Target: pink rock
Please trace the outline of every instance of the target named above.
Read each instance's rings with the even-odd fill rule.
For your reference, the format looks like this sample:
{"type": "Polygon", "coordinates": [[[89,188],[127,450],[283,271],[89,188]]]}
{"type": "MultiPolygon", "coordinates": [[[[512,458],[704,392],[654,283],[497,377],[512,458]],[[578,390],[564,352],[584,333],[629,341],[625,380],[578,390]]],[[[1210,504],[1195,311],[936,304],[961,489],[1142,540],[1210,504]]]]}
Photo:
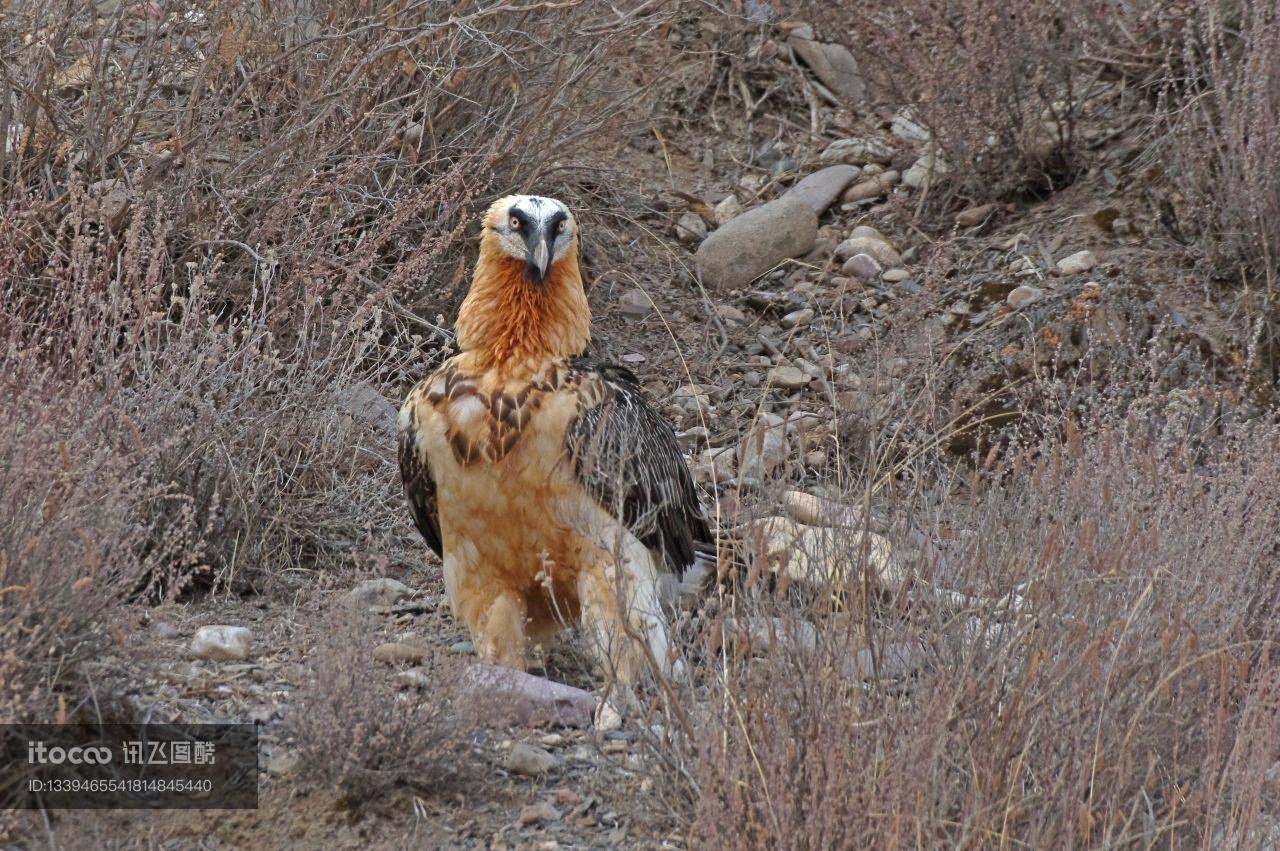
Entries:
{"type": "Polygon", "coordinates": [[[595,697],[587,691],[516,670],[485,664],[474,664],[463,671],[460,678],[461,696],[471,704],[468,708],[474,719],[482,726],[558,726],[581,727],[590,726],[596,703],[595,697]]]}

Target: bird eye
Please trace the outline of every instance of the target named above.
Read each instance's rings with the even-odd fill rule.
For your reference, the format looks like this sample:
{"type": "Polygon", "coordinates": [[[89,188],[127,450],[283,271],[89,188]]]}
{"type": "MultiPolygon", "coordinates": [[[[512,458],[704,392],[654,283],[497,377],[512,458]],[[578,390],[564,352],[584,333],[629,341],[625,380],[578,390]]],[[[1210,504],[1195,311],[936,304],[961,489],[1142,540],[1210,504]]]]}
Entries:
{"type": "Polygon", "coordinates": [[[567,230],[567,220],[562,219],[558,223],[556,230],[557,234],[564,234],[567,230]]]}
{"type": "Polygon", "coordinates": [[[520,230],[521,224],[520,220],[517,216],[512,216],[509,221],[510,227],[514,230],[520,230]]]}

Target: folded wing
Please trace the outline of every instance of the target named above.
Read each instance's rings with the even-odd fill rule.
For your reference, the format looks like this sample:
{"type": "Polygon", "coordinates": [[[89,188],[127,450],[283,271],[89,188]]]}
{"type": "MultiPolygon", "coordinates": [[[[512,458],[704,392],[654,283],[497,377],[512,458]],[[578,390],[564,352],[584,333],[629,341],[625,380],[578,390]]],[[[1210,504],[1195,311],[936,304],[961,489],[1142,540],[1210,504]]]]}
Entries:
{"type": "Polygon", "coordinates": [[[582,393],[582,407],[568,429],[566,440],[577,477],[603,508],[615,515],[650,550],[660,554],[665,566],[679,575],[695,561],[695,545],[713,542],[691,475],[679,448],[671,425],[644,400],[635,376],[623,367],[581,358],[573,360],[572,367],[584,373],[583,382],[597,383],[598,393],[582,393]]]}

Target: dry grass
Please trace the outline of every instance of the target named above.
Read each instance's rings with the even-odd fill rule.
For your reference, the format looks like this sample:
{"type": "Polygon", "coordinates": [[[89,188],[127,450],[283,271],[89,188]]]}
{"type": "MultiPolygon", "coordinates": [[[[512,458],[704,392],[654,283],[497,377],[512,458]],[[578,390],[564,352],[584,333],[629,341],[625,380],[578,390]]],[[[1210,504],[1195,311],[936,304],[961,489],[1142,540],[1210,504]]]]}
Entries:
{"type": "MultiPolygon", "coordinates": [[[[731,54],[746,42],[709,6],[635,2],[322,4],[314,14],[250,2],[92,5],[71,0],[55,7],[18,3],[0,24],[0,393],[0,722],[71,716],[88,706],[81,664],[111,642],[122,600],[271,586],[282,573],[417,562],[390,454],[389,399],[448,352],[446,324],[466,278],[470,223],[496,194],[530,188],[574,198],[622,198],[606,172],[568,168],[592,149],[607,150],[674,92],[680,121],[759,83],[768,66],[731,54]]],[[[918,298],[898,301],[890,333],[847,361],[866,381],[837,388],[868,402],[824,446],[831,468],[789,470],[804,488],[831,487],[881,525],[914,580],[886,590],[873,581],[871,540],[841,529],[809,554],[839,568],[819,589],[769,582],[729,584],[684,631],[699,636],[692,683],[667,683],[670,790],[700,847],[1257,846],[1274,830],[1277,671],[1276,425],[1222,421],[1204,388],[1127,386],[1148,364],[1114,368],[1116,340],[1083,346],[1071,362],[1011,366],[1010,382],[961,397],[942,381],[947,351],[916,330],[937,309],[948,268],[938,259],[918,298]],[[776,616],[792,641],[742,642],[742,623],[776,616]],[[797,648],[801,620],[820,626],[816,649],[797,648]],[[1028,605],[1012,612],[1007,595],[1016,587],[1028,605]]],[[[907,2],[859,8],[857,48],[891,107],[909,106],[954,169],[921,208],[1053,189],[1079,169],[1078,109],[1097,67],[1082,63],[1098,22],[1080,3],[907,2]]],[[[1204,0],[1185,35],[1165,99],[1176,175],[1195,208],[1215,272],[1272,282],[1280,232],[1276,182],[1276,21],[1260,1],[1208,21],[1204,0]]],[[[293,729],[309,765],[354,803],[448,765],[453,741],[448,686],[406,702],[366,660],[370,624],[339,606],[293,729]]],[[[634,256],[633,210],[597,212],[599,257],[634,256]]],[[[768,495],[739,493],[719,506],[724,527],[777,510],[768,495]]],[[[633,262],[600,274],[619,284],[641,280],[633,262]]]]}
{"type": "Polygon", "coordinates": [[[260,588],[284,571],[410,559],[396,544],[407,533],[393,470],[389,395],[444,354],[449,341],[436,316],[452,312],[468,267],[466,229],[495,195],[536,185],[545,190],[565,185],[562,170],[598,136],[644,117],[638,101],[661,77],[663,40],[654,38],[651,65],[620,67],[607,60],[670,21],[671,10],[644,3],[615,8],[586,3],[476,6],[470,3],[328,4],[310,11],[280,5],[185,3],[99,5],[71,0],[56,7],[30,3],[8,9],[0,33],[4,86],[0,90],[0,280],[4,281],[0,342],[6,397],[0,561],[0,617],[9,636],[0,674],[8,686],[0,720],[51,716],[61,699],[78,708],[74,660],[91,655],[123,597],[174,597],[195,587],[260,588]],[[90,588],[99,607],[82,605],[90,588]]]}
{"type": "Polygon", "coordinates": [[[1234,431],[1198,455],[1161,408],[1138,409],[1007,456],[1008,460],[946,490],[960,495],[931,500],[923,484],[900,483],[885,506],[900,553],[911,565],[916,580],[888,597],[869,593],[870,552],[847,531],[834,533],[818,557],[839,567],[833,585],[844,602],[831,611],[830,595],[739,595],[733,617],[818,621],[818,649],[729,645],[675,748],[692,792],[692,838],[701,847],[981,847],[1252,846],[1274,826],[1261,815],[1275,803],[1267,772],[1280,756],[1272,720],[1280,698],[1275,642],[1280,563],[1275,541],[1280,505],[1274,493],[1276,428],[1259,424],[1234,431]],[[1017,588],[1026,605],[1012,613],[1007,595],[1017,588]],[[928,546],[913,545],[906,527],[924,531],[928,546]],[[965,595],[954,599],[936,593],[940,585],[965,595]]]}
{"type": "Polygon", "coordinates": [[[818,4],[818,19],[840,22],[881,100],[892,109],[904,108],[928,133],[942,160],[952,167],[944,181],[939,172],[927,202],[935,208],[956,202],[957,197],[972,202],[1000,199],[1016,193],[1045,193],[1070,181],[1081,162],[1077,126],[1086,83],[1079,63],[1094,10],[1071,0],[1042,0],[1012,5],[991,0],[910,0],[858,6],[855,18],[844,5],[818,4]]]}
{"type": "Polygon", "coordinates": [[[377,632],[373,617],[341,603],[329,607],[326,631],[310,655],[313,684],[299,696],[306,710],[297,714],[290,724],[299,755],[323,788],[331,789],[352,808],[398,786],[407,785],[438,794],[443,784],[459,778],[464,719],[470,714],[456,697],[457,665],[435,655],[414,668],[430,680],[423,695],[415,689],[399,692],[389,682],[386,670],[370,664],[368,650],[377,632]]]}
{"type": "Polygon", "coordinates": [[[1280,177],[1275,166],[1280,159],[1280,92],[1274,84],[1280,72],[1280,17],[1274,3],[1252,0],[1241,2],[1205,1],[1194,3],[1175,43],[1163,84],[1162,121],[1170,136],[1164,149],[1172,175],[1185,197],[1190,214],[1202,237],[1198,245],[1207,255],[1214,273],[1225,279],[1253,281],[1273,294],[1280,269],[1280,177]]]}

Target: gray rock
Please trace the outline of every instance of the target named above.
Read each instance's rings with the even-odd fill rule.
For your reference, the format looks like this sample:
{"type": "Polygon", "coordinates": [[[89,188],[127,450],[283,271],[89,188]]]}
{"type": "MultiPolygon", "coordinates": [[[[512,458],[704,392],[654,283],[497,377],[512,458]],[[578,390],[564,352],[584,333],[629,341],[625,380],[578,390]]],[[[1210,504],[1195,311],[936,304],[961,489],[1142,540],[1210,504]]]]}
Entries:
{"type": "MultiPolygon", "coordinates": [[[[791,519],[800,524],[813,527],[833,527],[862,528],[867,522],[862,512],[858,507],[829,500],[798,490],[788,490],[783,495],[781,501],[791,519]]],[[[885,531],[885,526],[872,517],[869,528],[873,531],[880,532],[885,531]]]]}
{"type": "Polygon", "coordinates": [[[606,700],[601,702],[594,714],[594,725],[597,731],[607,733],[621,729],[623,722],[622,713],[610,701],[606,700]]]}
{"type": "Polygon", "coordinates": [[[676,235],[682,242],[691,243],[698,243],[707,236],[707,225],[699,215],[692,211],[686,211],[676,223],[676,235]]]}
{"type": "Polygon", "coordinates": [[[223,625],[213,625],[199,628],[194,635],[189,649],[194,657],[215,661],[242,661],[249,658],[252,639],[251,631],[246,627],[223,625]]]}
{"type": "Polygon", "coordinates": [[[1010,308],[1017,310],[1029,305],[1037,302],[1042,299],[1044,295],[1043,291],[1036,287],[1025,285],[1021,285],[1012,290],[1007,297],[1006,301],[1010,308]]]}
{"type": "Polygon", "coordinates": [[[474,655],[475,649],[473,642],[469,640],[462,640],[452,643],[449,647],[451,652],[461,655],[474,655]]]}
{"type": "Polygon", "coordinates": [[[792,30],[787,42],[799,59],[807,65],[818,79],[838,97],[849,105],[860,103],[866,95],[866,84],[860,72],[857,61],[849,50],[842,45],[815,41],[811,27],[805,26],[792,30]]]}
{"type": "Polygon", "coordinates": [[[769,170],[772,177],[777,177],[798,170],[799,164],[795,159],[785,157],[773,163],[769,170]]]}
{"type": "Polygon", "coordinates": [[[909,110],[902,110],[894,117],[891,124],[891,131],[893,135],[905,142],[913,144],[927,142],[931,137],[930,131],[915,120],[909,110]]]}
{"type": "Polygon", "coordinates": [[[634,287],[625,291],[619,299],[619,309],[624,315],[634,318],[644,318],[653,313],[653,303],[649,296],[642,289],[634,287]]]}
{"type": "Polygon", "coordinates": [[[833,253],[835,248],[838,244],[837,240],[822,236],[819,236],[811,248],[802,258],[816,265],[820,264],[833,253]]]}
{"type": "Polygon", "coordinates": [[[808,205],[817,214],[821,215],[859,175],[859,168],[849,165],[834,165],[820,170],[803,178],[794,185],[784,196],[796,199],[808,205]]]}
{"type": "Polygon", "coordinates": [[[548,802],[544,801],[524,806],[519,812],[519,822],[522,827],[527,827],[541,823],[559,820],[561,816],[560,812],[548,802]]]}
{"type": "Polygon", "coordinates": [[[710,404],[710,395],[699,385],[693,383],[676,388],[672,394],[672,401],[680,410],[689,415],[696,416],[702,411],[706,411],[710,404]]]}
{"type": "Polygon", "coordinates": [[[768,381],[771,386],[791,390],[806,388],[812,379],[796,366],[780,365],[769,370],[768,381]]]}
{"type": "Polygon", "coordinates": [[[1079,274],[1093,269],[1099,263],[1096,257],[1090,250],[1082,250],[1066,257],[1056,263],[1058,274],[1065,276],[1079,274]]]}
{"type": "Polygon", "coordinates": [[[558,767],[561,763],[557,757],[538,746],[523,742],[517,742],[504,755],[501,763],[503,768],[512,773],[523,776],[538,776],[543,775],[558,767]]]}
{"type": "Polygon", "coordinates": [[[890,283],[898,283],[910,278],[910,272],[902,268],[895,268],[885,271],[881,276],[884,281],[890,283]]]}
{"type": "Polygon", "coordinates": [[[765,142],[753,152],[752,161],[758,166],[762,168],[770,168],[779,161],[784,158],[785,154],[782,148],[775,142],[765,142]]]}
{"type": "Polygon", "coordinates": [[[415,665],[424,661],[428,654],[425,649],[400,642],[388,642],[380,645],[373,650],[373,660],[390,665],[403,664],[415,665]]]}
{"type": "Polygon", "coordinates": [[[156,621],[152,626],[152,630],[155,637],[162,640],[166,640],[176,638],[180,633],[178,629],[170,623],[163,621],[156,621]]]}
{"type": "MultiPolygon", "coordinates": [[[[774,414],[765,412],[739,444],[737,452],[739,470],[742,476],[762,480],[786,461],[789,447],[784,419],[774,414]]],[[[811,378],[794,367],[776,367],[770,374],[771,378],[776,370],[792,370],[794,374],[785,376],[793,382],[793,386],[806,387],[811,378]]]]}
{"type": "Polygon", "coordinates": [[[909,576],[901,561],[896,557],[888,540],[878,534],[850,528],[815,527],[803,525],[785,517],[765,517],[748,524],[744,539],[755,557],[772,572],[809,585],[823,586],[833,582],[841,583],[855,579],[848,570],[855,565],[864,566],[869,571],[866,575],[882,589],[891,591],[900,588],[909,576]]]}
{"type": "Polygon", "coordinates": [[[682,446],[688,446],[693,447],[705,445],[709,439],[710,433],[706,427],[698,425],[677,433],[677,439],[682,446]]]}
{"type": "Polygon", "coordinates": [[[872,239],[889,244],[889,241],[884,234],[874,227],[867,225],[858,225],[849,233],[849,238],[865,238],[872,239]]]}
{"type": "Polygon", "coordinates": [[[804,326],[810,323],[815,316],[815,311],[811,308],[805,308],[791,312],[781,318],[781,323],[782,327],[790,329],[804,326]]]}
{"type": "Polygon", "coordinates": [[[290,751],[278,750],[272,752],[267,762],[267,772],[272,775],[283,776],[295,773],[301,765],[301,760],[298,755],[290,751]]]}
{"type": "Polygon", "coordinates": [[[595,697],[584,690],[511,669],[483,664],[475,664],[466,669],[459,678],[462,693],[470,697],[473,716],[479,724],[493,726],[561,726],[584,727],[590,724],[596,705],[595,697]]]}
{"type": "Polygon", "coordinates": [[[735,474],[735,454],[730,447],[705,448],[691,467],[696,481],[709,484],[718,484],[732,479],[735,474]]]}
{"type": "Polygon", "coordinates": [[[799,256],[807,252],[817,238],[818,216],[809,205],[795,199],[784,196],[742,214],[707,236],[697,250],[696,263],[706,287],[720,290],[741,287],[772,270],[785,259],[799,256]]]}
{"type": "Polygon", "coordinates": [[[742,323],[746,322],[747,318],[745,313],[735,306],[722,304],[715,307],[718,316],[725,322],[738,323],[742,323]]]}
{"type": "Polygon", "coordinates": [[[888,170],[855,184],[847,189],[842,196],[842,202],[847,203],[855,203],[885,195],[899,180],[899,172],[895,170],[888,170]]]}
{"type": "Polygon", "coordinates": [[[384,607],[391,606],[412,594],[412,589],[406,585],[394,579],[384,577],[363,581],[349,591],[346,596],[349,601],[368,608],[377,606],[384,607]]]}
{"type": "Polygon", "coordinates": [[[836,250],[836,258],[841,259],[849,258],[857,254],[869,254],[883,267],[894,267],[902,265],[902,257],[894,248],[885,241],[871,236],[859,236],[851,237],[839,245],[836,250]]]}
{"type": "Polygon", "coordinates": [[[841,268],[843,274],[852,276],[864,281],[871,281],[880,276],[882,267],[873,257],[865,253],[858,253],[848,259],[841,268]]]}
{"type": "Polygon", "coordinates": [[[433,684],[426,670],[420,667],[415,667],[394,673],[392,680],[398,688],[412,688],[421,691],[426,690],[433,684]]]}
{"type": "Polygon", "coordinates": [[[717,227],[721,227],[742,213],[743,209],[736,195],[730,194],[720,201],[715,207],[713,211],[717,227]]]}
{"type": "Polygon", "coordinates": [[[932,152],[928,152],[917,160],[906,172],[902,178],[902,183],[911,188],[920,188],[927,184],[940,182],[948,172],[949,168],[943,160],[932,152]]]}
{"type": "Polygon", "coordinates": [[[397,418],[398,410],[396,406],[384,397],[377,389],[367,382],[361,381],[336,391],[338,409],[350,415],[355,419],[390,436],[394,436],[398,434],[397,418]]]}
{"type": "Polygon", "coordinates": [[[972,227],[982,223],[995,211],[996,205],[992,203],[988,203],[968,208],[956,214],[956,223],[961,227],[972,227]]]}
{"type": "Polygon", "coordinates": [[[887,163],[891,161],[893,153],[889,147],[875,140],[859,138],[847,138],[834,141],[821,152],[818,159],[825,164],[835,164],[839,163],[862,166],[872,163],[887,163]]]}

